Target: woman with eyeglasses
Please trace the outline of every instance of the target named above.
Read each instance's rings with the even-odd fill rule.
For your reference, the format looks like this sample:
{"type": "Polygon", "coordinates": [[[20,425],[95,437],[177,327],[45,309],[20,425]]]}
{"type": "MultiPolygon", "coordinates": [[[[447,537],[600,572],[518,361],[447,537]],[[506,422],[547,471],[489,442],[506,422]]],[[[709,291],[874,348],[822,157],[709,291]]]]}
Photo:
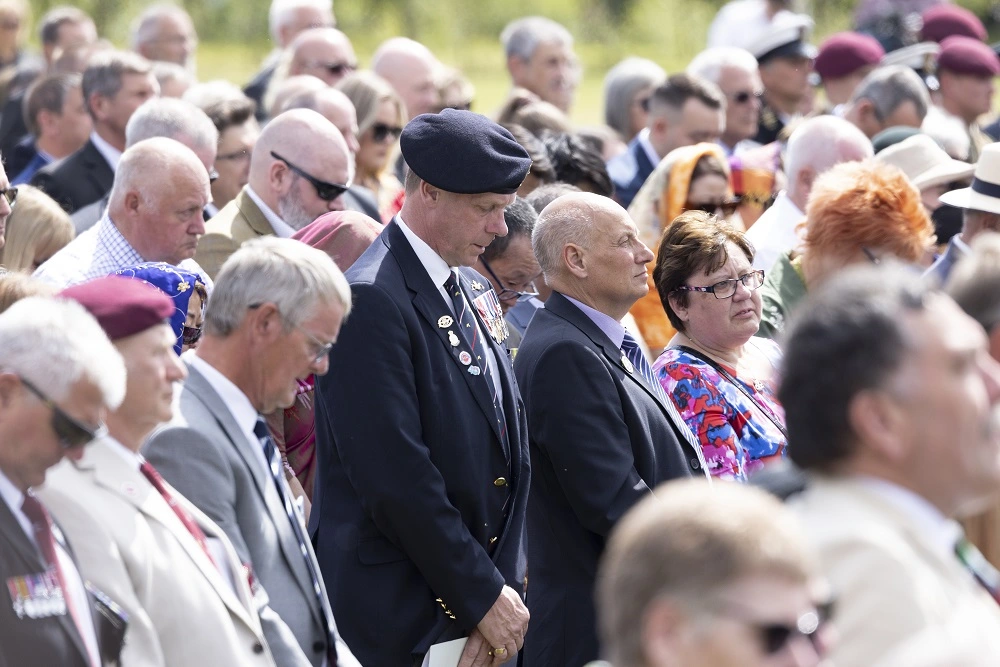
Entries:
{"type": "Polygon", "coordinates": [[[820,176],[813,186],[808,203],[801,248],[784,252],[769,271],[761,292],[762,310],[760,336],[774,338],[782,331],[788,318],[808,293],[837,273],[854,264],[880,263],[887,258],[926,268],[932,262],[935,237],[934,226],[922,202],[921,193],[897,167],[874,160],[841,163],[820,176]]]}
{"type": "Polygon", "coordinates": [[[338,89],[345,93],[355,107],[357,115],[360,147],[355,157],[356,169],[354,183],[370,190],[375,194],[384,223],[388,223],[398,210],[397,198],[404,188],[391,169],[398,147],[399,138],[407,120],[407,112],[403,101],[387,81],[370,71],[361,71],[348,76],[337,85],[338,89]]]}
{"type": "Polygon", "coordinates": [[[176,336],[175,352],[179,354],[196,348],[201,338],[204,309],[207,302],[207,290],[199,274],[162,262],[149,262],[117,270],[114,275],[137,279],[155,287],[173,299],[176,307],[169,323],[176,336]]]}
{"type": "MultiPolygon", "coordinates": [[[[729,181],[729,169],[720,147],[711,143],[701,143],[675,149],[660,162],[638,192],[628,210],[639,230],[640,238],[651,249],[657,248],[662,235],[676,217],[688,210],[699,210],[714,214],[729,222],[739,219],[735,214],[740,200],[733,196],[729,181]]],[[[634,316],[639,330],[654,356],[664,349],[676,332],[666,315],[651,281],[649,293],[635,304],[630,312],[634,316]]]]}
{"type": "Polygon", "coordinates": [[[711,475],[724,479],[745,481],[752,472],[783,456],[787,442],[783,410],[772,392],[771,381],[781,355],[776,343],[756,337],[761,315],[760,289],[765,272],[752,269],[753,249],[743,233],[712,214],[698,210],[681,214],[666,231],[659,246],[653,277],[660,300],[677,333],[652,367],[662,387],[700,443],[711,475]]]}

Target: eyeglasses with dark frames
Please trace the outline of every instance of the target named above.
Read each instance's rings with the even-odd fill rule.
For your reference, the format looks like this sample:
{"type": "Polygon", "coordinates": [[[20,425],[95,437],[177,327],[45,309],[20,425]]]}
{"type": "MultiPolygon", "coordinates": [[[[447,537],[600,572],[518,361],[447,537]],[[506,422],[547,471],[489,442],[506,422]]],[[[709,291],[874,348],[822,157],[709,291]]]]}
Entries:
{"type": "Polygon", "coordinates": [[[0,195],[2,195],[7,202],[10,207],[13,207],[17,199],[18,193],[18,188],[10,186],[4,189],[0,189],[0,195]]]}
{"type": "Polygon", "coordinates": [[[817,653],[821,655],[825,652],[825,648],[820,642],[820,631],[829,621],[834,611],[835,603],[831,601],[815,605],[814,610],[804,613],[792,624],[758,622],[743,616],[744,610],[725,610],[726,615],[743,622],[756,631],[760,639],[764,653],[768,655],[774,655],[784,650],[790,641],[794,638],[805,638],[810,642],[817,653]]]}
{"type": "Polygon", "coordinates": [[[498,300],[511,300],[523,297],[533,297],[538,295],[538,291],[534,284],[534,280],[528,282],[526,286],[528,289],[524,291],[517,291],[504,287],[503,283],[492,269],[488,262],[483,256],[479,258],[490,277],[494,280],[496,284],[501,286],[501,289],[497,295],[498,300]]]}
{"type": "Polygon", "coordinates": [[[734,214],[738,207],[742,204],[743,200],[742,196],[737,196],[722,202],[712,202],[701,204],[697,204],[690,202],[685,203],[684,209],[688,211],[702,211],[713,215],[722,212],[723,216],[728,217],[734,214]]]}
{"type": "Polygon", "coordinates": [[[304,65],[305,68],[318,69],[322,69],[337,77],[345,76],[357,70],[357,63],[334,63],[319,61],[307,61],[304,65]]]}
{"type": "Polygon", "coordinates": [[[333,201],[348,191],[351,186],[350,184],[336,184],[330,183],[320,180],[309,174],[294,164],[273,151],[269,152],[273,158],[282,162],[294,173],[308,181],[314,188],[319,198],[325,201],[333,201]]]}
{"type": "Polygon", "coordinates": [[[739,276],[739,278],[723,280],[709,286],[688,286],[684,285],[676,288],[675,291],[686,291],[711,293],[718,299],[726,299],[731,297],[737,292],[737,283],[742,283],[749,291],[753,291],[761,287],[764,281],[764,270],[755,270],[739,276]]]}
{"type": "Polygon", "coordinates": [[[20,382],[44,404],[52,410],[51,426],[57,437],[61,446],[65,449],[71,449],[85,446],[108,432],[103,424],[93,427],[84,424],[68,414],[43,392],[25,378],[20,377],[20,382]]]}
{"type": "Polygon", "coordinates": [[[754,99],[761,99],[763,95],[763,91],[740,91],[729,96],[730,99],[736,104],[742,105],[747,103],[754,99]]]}
{"type": "Polygon", "coordinates": [[[862,251],[865,255],[868,261],[877,266],[881,264],[881,260],[872,250],[867,247],[862,247],[862,251]]]}
{"type": "Polygon", "coordinates": [[[391,137],[392,142],[398,139],[404,129],[397,126],[392,126],[382,123],[377,123],[372,126],[372,137],[374,141],[380,143],[391,137]]]}

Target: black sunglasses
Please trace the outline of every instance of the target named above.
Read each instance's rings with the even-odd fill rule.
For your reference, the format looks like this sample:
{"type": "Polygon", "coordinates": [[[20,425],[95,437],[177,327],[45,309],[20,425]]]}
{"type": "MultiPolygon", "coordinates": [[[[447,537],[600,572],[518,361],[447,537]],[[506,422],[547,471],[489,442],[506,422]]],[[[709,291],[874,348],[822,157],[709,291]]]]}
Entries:
{"type": "Polygon", "coordinates": [[[377,123],[372,126],[372,137],[375,142],[381,142],[391,135],[393,142],[400,137],[402,131],[402,127],[396,127],[381,123],[377,123]]]}
{"type": "Polygon", "coordinates": [[[272,157],[285,163],[292,172],[305,179],[315,188],[318,197],[325,201],[333,201],[349,190],[350,184],[343,185],[339,184],[334,184],[319,180],[279,155],[273,151],[269,152],[272,157]]]}
{"type": "Polygon", "coordinates": [[[742,203],[742,196],[737,196],[726,201],[715,203],[713,202],[701,204],[696,204],[689,202],[685,204],[684,209],[690,211],[701,211],[712,214],[715,214],[720,211],[727,217],[733,215],[738,208],[742,203]]]}
{"type": "Polygon", "coordinates": [[[65,412],[40,390],[27,380],[21,377],[21,383],[34,394],[48,407],[52,410],[52,416],[51,425],[63,449],[70,449],[84,446],[107,433],[103,424],[93,428],[83,424],[65,412]]]}
{"type": "Polygon", "coordinates": [[[733,102],[740,105],[745,104],[755,98],[759,100],[762,96],[762,91],[741,91],[730,96],[733,102]]]}
{"type": "Polygon", "coordinates": [[[0,193],[6,200],[9,206],[13,207],[17,198],[18,194],[18,187],[9,187],[4,189],[0,189],[0,193]]]}
{"type": "Polygon", "coordinates": [[[193,345],[197,343],[202,336],[202,327],[190,327],[185,325],[183,326],[182,341],[183,345],[193,345]]]}
{"type": "Polygon", "coordinates": [[[345,76],[353,72],[357,69],[357,64],[344,62],[340,63],[332,63],[317,61],[312,61],[305,64],[309,68],[319,68],[325,70],[334,76],[345,76]]]}
{"type": "Polygon", "coordinates": [[[818,643],[819,637],[817,633],[829,620],[833,612],[834,602],[829,602],[817,605],[815,611],[810,611],[798,618],[794,625],[776,624],[767,624],[757,625],[756,628],[760,635],[765,652],[769,655],[774,655],[783,650],[791,639],[795,637],[804,637],[810,641],[817,653],[821,652],[822,648],[818,643]]]}

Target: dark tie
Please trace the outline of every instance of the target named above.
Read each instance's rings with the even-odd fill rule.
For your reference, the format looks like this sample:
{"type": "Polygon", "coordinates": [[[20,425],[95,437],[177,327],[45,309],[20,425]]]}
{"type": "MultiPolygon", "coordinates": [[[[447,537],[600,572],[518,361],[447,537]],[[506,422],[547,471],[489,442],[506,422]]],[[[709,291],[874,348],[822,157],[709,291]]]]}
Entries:
{"type": "Polygon", "coordinates": [[[335,640],[330,619],[326,618],[326,614],[320,580],[315,561],[309,554],[305,532],[292,504],[292,500],[284,480],[283,468],[280,456],[263,417],[259,417],[253,430],[261,445],[278,494],[297,540],[311,580],[321,615],[323,616],[328,639],[328,657],[330,667],[335,667],[337,663],[335,640]]]}
{"type": "Polygon", "coordinates": [[[219,567],[208,548],[205,534],[188,511],[180,504],[166,486],[163,479],[155,468],[147,461],[143,461],[139,469],[149,482],[160,494],[177,517],[199,545],[209,560],[217,568],[219,567]]]}
{"type": "Polygon", "coordinates": [[[996,602],[1000,604],[1000,573],[986,559],[976,546],[963,536],[956,544],[955,552],[959,559],[972,574],[979,583],[991,596],[996,602]]]}
{"type": "MultiPolygon", "coordinates": [[[[22,506],[22,510],[32,523],[35,540],[49,570],[55,573],[67,608],[82,639],[87,635],[80,613],[75,607],[72,597],[67,586],[66,581],[57,553],[50,515],[43,505],[31,495],[25,494],[22,506]]],[[[90,658],[88,651],[88,663],[90,658]]]]}
{"type": "Polygon", "coordinates": [[[481,370],[482,377],[486,381],[493,404],[496,411],[505,450],[507,449],[506,438],[506,424],[501,401],[498,395],[488,360],[486,345],[481,336],[479,327],[460,286],[456,273],[451,271],[448,278],[444,283],[444,287],[451,300],[459,325],[460,331],[472,351],[473,359],[481,370]]]}
{"type": "MultiPolygon", "coordinates": [[[[694,435],[673,404],[672,400],[667,396],[659,382],[656,378],[638,343],[626,329],[621,348],[623,353],[633,367],[635,371],[639,373],[649,388],[659,396],[669,415],[682,435],[701,459],[701,447],[694,435]]],[[[702,468],[707,474],[707,470],[702,461],[702,468]]]]}

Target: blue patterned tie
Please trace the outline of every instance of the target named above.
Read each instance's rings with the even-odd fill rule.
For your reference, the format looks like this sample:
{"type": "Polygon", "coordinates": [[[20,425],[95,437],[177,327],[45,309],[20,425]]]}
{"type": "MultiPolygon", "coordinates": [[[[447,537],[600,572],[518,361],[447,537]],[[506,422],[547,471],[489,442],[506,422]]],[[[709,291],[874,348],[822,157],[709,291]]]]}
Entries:
{"type": "Polygon", "coordinates": [[[332,625],[326,617],[325,608],[319,577],[314,560],[310,557],[306,541],[306,535],[298,516],[293,507],[291,498],[284,481],[283,467],[280,456],[263,417],[259,417],[253,430],[262,447],[278,494],[298,542],[302,556],[306,564],[321,613],[324,617],[324,622],[328,640],[328,654],[330,667],[334,667],[336,663],[336,652],[335,641],[332,631],[332,625]]]}
{"type": "MultiPolygon", "coordinates": [[[[656,378],[642,351],[634,337],[626,329],[621,349],[634,368],[642,377],[649,388],[659,396],[667,411],[684,438],[698,454],[700,460],[702,456],[702,451],[699,443],[656,378]]],[[[702,462],[702,470],[707,472],[703,460],[702,462]]]]}

